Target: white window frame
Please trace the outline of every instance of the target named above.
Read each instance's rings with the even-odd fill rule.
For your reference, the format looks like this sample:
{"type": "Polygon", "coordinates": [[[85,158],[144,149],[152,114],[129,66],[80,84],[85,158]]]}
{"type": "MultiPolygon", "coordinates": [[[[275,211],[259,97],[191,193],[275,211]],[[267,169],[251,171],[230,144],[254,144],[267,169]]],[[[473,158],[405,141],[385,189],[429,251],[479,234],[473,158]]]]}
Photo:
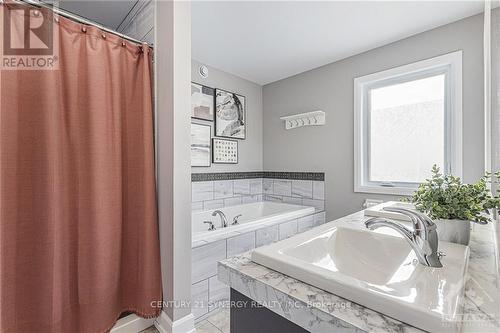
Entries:
{"type": "Polygon", "coordinates": [[[368,93],[370,89],[391,84],[395,84],[445,73],[445,168],[444,173],[462,177],[462,50],[443,55],[360,77],[354,79],[354,192],[400,195],[411,195],[419,185],[415,183],[389,183],[369,181],[368,176],[369,163],[368,158],[368,142],[369,138],[368,131],[369,120],[368,103],[368,93]]]}

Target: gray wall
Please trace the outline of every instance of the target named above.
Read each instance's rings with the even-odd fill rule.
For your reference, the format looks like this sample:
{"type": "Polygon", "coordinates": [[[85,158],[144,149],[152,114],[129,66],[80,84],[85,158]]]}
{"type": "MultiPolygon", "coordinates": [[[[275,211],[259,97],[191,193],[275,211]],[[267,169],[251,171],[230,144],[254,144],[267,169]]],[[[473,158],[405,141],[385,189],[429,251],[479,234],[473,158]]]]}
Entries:
{"type": "Polygon", "coordinates": [[[359,193],[353,192],[353,78],[458,50],[463,50],[463,172],[465,181],[473,181],[482,175],[484,162],[483,145],[483,51],[482,47],[483,19],[481,15],[477,15],[337,62],[279,81],[263,86],[264,116],[264,169],[270,171],[325,171],[325,187],[327,219],[335,218],[359,210],[365,198],[391,198],[387,196],[359,193]],[[323,109],[326,113],[326,125],[319,127],[305,127],[285,132],[283,122],[279,120],[280,116],[309,111],[323,109]]]}
{"type": "MultiPolygon", "coordinates": [[[[192,60],[192,68],[191,73],[192,81],[207,86],[214,88],[218,88],[237,93],[246,97],[246,140],[238,140],[238,145],[239,159],[238,164],[212,164],[211,167],[191,167],[193,173],[219,172],[233,172],[262,171],[263,165],[263,137],[262,122],[263,118],[262,105],[262,86],[234,75],[228,73],[208,66],[209,70],[209,74],[207,78],[202,78],[199,73],[199,67],[202,63],[192,60]]],[[[193,122],[204,124],[211,124],[212,128],[212,137],[214,133],[213,122],[201,121],[193,119],[193,122]]]]}

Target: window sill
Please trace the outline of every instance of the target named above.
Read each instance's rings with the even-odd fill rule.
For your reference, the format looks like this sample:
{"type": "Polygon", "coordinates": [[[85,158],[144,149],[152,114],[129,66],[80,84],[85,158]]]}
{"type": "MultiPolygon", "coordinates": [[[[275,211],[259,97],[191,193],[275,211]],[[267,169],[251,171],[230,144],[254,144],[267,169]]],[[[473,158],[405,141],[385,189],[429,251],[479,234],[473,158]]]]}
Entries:
{"type": "Polygon", "coordinates": [[[364,193],[383,194],[390,195],[411,196],[417,189],[417,187],[394,187],[374,186],[364,185],[360,185],[354,187],[354,192],[359,193],[364,193]]]}

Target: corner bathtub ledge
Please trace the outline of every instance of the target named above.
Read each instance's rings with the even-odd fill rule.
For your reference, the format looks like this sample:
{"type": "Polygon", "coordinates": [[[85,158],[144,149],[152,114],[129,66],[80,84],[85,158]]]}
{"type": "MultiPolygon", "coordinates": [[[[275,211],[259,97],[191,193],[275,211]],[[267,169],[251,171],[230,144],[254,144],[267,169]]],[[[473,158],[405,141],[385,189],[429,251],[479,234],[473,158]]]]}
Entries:
{"type": "MultiPolygon", "coordinates": [[[[218,228],[214,231],[193,232],[192,237],[192,248],[194,248],[222,240],[253,232],[257,230],[277,225],[293,220],[297,220],[309,216],[313,218],[318,214],[324,213],[324,211],[316,211],[314,207],[310,206],[298,205],[283,203],[264,202],[257,202],[248,204],[244,204],[220,208],[220,210],[224,211],[229,209],[233,210],[246,209],[252,205],[260,204],[282,206],[281,211],[275,212],[269,215],[260,216],[250,221],[239,224],[235,226],[229,225],[225,228],[219,228],[218,217],[211,219],[207,218],[206,220],[217,221],[213,223],[218,228]]],[[[213,210],[199,212],[193,213],[192,224],[197,224],[204,223],[200,219],[199,215],[206,216],[207,212],[212,212],[213,210]]],[[[235,214],[231,215],[226,214],[229,219],[235,214]]]]}

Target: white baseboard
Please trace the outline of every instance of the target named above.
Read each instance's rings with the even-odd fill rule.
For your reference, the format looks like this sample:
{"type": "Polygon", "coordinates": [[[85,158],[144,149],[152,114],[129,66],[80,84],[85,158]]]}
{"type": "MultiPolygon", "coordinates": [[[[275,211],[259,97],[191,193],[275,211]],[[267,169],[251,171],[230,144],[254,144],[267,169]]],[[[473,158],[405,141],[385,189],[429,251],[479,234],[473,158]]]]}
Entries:
{"type": "Polygon", "coordinates": [[[113,333],[137,333],[153,325],[155,319],[145,319],[138,316],[134,314],[132,314],[125,317],[119,319],[113,327],[110,332],[113,333]]]}
{"type": "Polygon", "coordinates": [[[154,324],[160,333],[195,333],[194,321],[194,317],[192,313],[177,320],[173,322],[172,321],[165,312],[162,311],[159,317],[155,318],[154,324]]]}

